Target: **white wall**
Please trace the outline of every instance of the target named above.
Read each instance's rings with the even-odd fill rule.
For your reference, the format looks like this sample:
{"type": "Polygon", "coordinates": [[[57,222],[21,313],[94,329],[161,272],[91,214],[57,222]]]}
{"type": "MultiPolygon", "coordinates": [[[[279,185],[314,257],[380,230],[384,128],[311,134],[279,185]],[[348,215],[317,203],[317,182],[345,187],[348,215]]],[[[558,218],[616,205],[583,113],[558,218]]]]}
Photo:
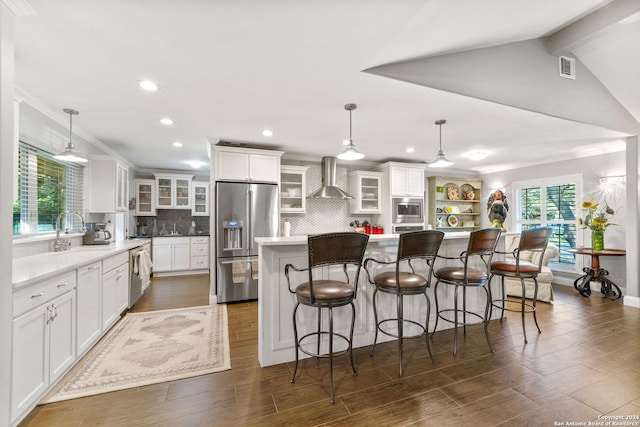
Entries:
{"type": "MultiPolygon", "coordinates": [[[[577,174],[582,174],[583,194],[579,196],[581,201],[589,199],[601,203],[605,201],[616,211],[612,221],[617,225],[608,228],[605,234],[605,247],[625,249],[627,245],[627,233],[626,220],[627,204],[626,189],[624,185],[616,188],[602,189],[600,183],[600,178],[608,176],[618,176],[626,174],[626,152],[620,152],[570,160],[483,175],[486,189],[503,189],[507,195],[511,210],[505,225],[509,230],[514,231],[515,202],[513,198],[511,185],[513,182],[531,180],[539,178],[577,174]]],[[[627,284],[626,265],[627,260],[623,257],[600,257],[601,266],[609,271],[612,280],[622,288],[626,288],[627,284]]],[[[577,230],[584,233],[585,245],[589,244],[590,235],[587,230],[577,230]]],[[[578,269],[576,277],[582,274],[578,269]]],[[[587,264],[589,260],[581,260],[587,264]]]]}

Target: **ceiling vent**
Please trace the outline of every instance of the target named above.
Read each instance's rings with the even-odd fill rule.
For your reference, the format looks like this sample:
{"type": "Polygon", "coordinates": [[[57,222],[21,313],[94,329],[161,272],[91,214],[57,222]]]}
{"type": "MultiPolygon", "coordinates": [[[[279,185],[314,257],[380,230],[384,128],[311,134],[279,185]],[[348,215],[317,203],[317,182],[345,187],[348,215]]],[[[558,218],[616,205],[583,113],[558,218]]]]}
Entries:
{"type": "Polygon", "coordinates": [[[575,58],[566,57],[561,55],[559,58],[559,73],[560,77],[566,78],[570,79],[575,80],[575,58]]]}

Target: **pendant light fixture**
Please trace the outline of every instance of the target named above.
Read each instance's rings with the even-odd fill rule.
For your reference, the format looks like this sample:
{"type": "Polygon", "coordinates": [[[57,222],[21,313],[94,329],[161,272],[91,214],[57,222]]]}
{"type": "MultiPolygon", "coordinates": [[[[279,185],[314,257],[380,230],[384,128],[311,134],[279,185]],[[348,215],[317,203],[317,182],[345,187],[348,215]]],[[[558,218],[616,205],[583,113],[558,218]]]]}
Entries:
{"type": "Polygon", "coordinates": [[[356,149],[353,143],[352,134],[352,111],[357,108],[357,104],[346,104],[344,108],[349,112],[349,143],[346,149],[336,157],[339,159],[344,160],[358,160],[364,158],[364,154],[363,154],[356,149]]]}
{"type": "Polygon", "coordinates": [[[439,126],[440,130],[440,141],[439,150],[437,154],[436,159],[427,166],[437,168],[446,167],[450,166],[454,164],[453,162],[448,160],[444,155],[442,149],[442,125],[446,123],[446,120],[443,119],[435,121],[435,124],[439,126]]]}
{"type": "Polygon", "coordinates": [[[69,115],[69,140],[67,145],[64,151],[52,157],[58,160],[76,162],[81,163],[88,162],[88,159],[84,156],[77,152],[75,147],[72,142],[72,119],[73,115],[77,115],[80,113],[78,111],[72,109],[66,108],[62,110],[69,115]]]}

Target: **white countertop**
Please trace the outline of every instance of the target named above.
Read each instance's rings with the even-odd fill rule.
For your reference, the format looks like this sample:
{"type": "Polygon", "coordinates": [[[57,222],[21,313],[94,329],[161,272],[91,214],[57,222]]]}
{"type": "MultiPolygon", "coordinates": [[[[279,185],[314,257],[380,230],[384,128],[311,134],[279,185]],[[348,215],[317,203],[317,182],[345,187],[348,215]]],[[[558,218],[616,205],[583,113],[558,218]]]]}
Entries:
{"type": "MultiPolygon", "coordinates": [[[[307,244],[308,235],[299,235],[301,236],[281,237],[261,237],[255,238],[255,242],[263,246],[281,246],[292,245],[307,244]]],[[[370,236],[369,241],[372,242],[393,240],[397,240],[399,238],[399,234],[374,234],[370,236]]],[[[444,234],[444,239],[454,239],[469,238],[470,232],[449,232],[444,234]]]]}
{"type": "Polygon", "coordinates": [[[63,273],[108,257],[143,245],[151,241],[148,239],[134,239],[123,241],[114,242],[107,245],[87,245],[72,247],[70,250],[58,252],[50,252],[13,259],[12,283],[14,289],[29,285],[53,275],[63,273]]]}

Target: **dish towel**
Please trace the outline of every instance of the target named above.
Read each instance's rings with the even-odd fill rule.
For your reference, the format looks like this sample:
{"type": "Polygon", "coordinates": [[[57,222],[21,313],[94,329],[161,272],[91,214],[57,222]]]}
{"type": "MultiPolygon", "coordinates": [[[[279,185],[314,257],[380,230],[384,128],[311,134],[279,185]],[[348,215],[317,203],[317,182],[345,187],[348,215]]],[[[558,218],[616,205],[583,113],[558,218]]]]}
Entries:
{"type": "Polygon", "coordinates": [[[150,284],[150,280],[151,270],[153,266],[151,259],[150,254],[148,250],[144,249],[138,253],[138,261],[137,263],[139,267],[138,269],[143,288],[146,288],[150,284]]]}
{"type": "Polygon", "coordinates": [[[236,284],[240,283],[244,283],[246,279],[246,261],[232,261],[232,283],[236,284]]]}
{"type": "Polygon", "coordinates": [[[258,268],[259,264],[257,259],[251,261],[251,276],[252,280],[257,280],[258,278],[258,268]]]}

